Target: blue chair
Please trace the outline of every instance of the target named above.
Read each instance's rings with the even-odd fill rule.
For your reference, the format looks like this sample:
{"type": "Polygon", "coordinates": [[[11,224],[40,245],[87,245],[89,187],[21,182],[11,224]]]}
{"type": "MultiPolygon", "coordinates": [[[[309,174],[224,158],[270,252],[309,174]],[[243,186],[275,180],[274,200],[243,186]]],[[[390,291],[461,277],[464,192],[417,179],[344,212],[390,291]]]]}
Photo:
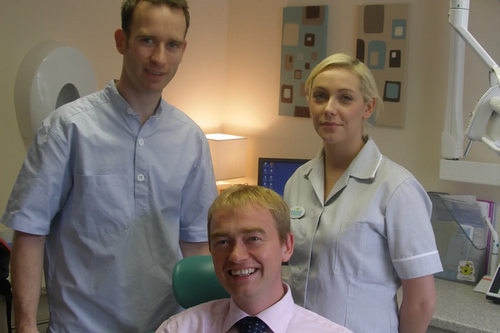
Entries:
{"type": "Polygon", "coordinates": [[[229,294],[222,286],[216,276],[211,256],[194,256],[181,259],[174,267],[172,279],[172,283],[174,295],[177,301],[182,307],[186,309],[193,306],[210,301],[225,298],[230,298],[229,294]]]}

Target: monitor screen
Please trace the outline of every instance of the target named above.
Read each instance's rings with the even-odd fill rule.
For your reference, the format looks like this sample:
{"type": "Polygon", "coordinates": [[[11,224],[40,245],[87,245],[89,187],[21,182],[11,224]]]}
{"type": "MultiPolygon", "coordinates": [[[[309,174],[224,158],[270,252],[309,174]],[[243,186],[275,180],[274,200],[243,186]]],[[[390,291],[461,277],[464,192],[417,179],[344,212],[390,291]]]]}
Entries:
{"type": "Polygon", "coordinates": [[[274,158],[259,158],[258,171],[258,185],[271,189],[278,193],[279,195],[283,196],[284,188],[286,183],[296,170],[300,166],[308,161],[307,159],[296,159],[274,158]]]}

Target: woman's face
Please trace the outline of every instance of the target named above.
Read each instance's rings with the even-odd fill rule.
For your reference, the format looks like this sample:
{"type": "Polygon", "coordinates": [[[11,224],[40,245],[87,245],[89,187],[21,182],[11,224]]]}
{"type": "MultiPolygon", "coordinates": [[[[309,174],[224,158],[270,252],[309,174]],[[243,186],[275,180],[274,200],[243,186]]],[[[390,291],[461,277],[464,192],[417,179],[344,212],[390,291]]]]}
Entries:
{"type": "Polygon", "coordinates": [[[312,117],[315,130],[323,141],[325,145],[341,143],[350,144],[362,139],[363,120],[369,118],[373,111],[375,103],[373,99],[367,102],[364,101],[360,88],[360,82],[359,78],[347,69],[341,68],[329,68],[317,75],[313,82],[311,93],[309,101],[309,106],[312,117]]]}

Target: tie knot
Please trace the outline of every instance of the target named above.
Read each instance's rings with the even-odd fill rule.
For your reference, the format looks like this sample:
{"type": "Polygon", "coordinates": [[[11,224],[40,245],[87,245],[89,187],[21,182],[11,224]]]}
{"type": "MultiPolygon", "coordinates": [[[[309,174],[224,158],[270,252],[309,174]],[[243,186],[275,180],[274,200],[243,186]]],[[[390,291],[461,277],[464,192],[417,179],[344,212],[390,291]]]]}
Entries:
{"type": "Polygon", "coordinates": [[[263,333],[267,332],[268,327],[262,320],[257,317],[252,317],[248,316],[240,320],[236,323],[237,328],[240,333],[263,333]]]}

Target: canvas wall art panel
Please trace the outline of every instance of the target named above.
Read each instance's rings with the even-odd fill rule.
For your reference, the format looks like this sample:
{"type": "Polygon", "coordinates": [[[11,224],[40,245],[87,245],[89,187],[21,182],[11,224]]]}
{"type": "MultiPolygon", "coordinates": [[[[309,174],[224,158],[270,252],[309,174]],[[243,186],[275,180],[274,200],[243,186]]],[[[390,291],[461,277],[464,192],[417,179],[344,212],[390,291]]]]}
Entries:
{"type": "Polygon", "coordinates": [[[397,127],[404,127],[406,103],[408,55],[409,43],[409,23],[410,5],[406,3],[396,4],[370,5],[358,6],[357,36],[356,45],[356,58],[364,62],[371,70],[375,78],[379,92],[384,104],[384,110],[378,116],[374,114],[368,121],[375,125],[397,127]]]}
{"type": "Polygon", "coordinates": [[[279,115],[297,117],[310,117],[310,113],[305,95],[305,82],[311,70],[321,61],[326,57],[326,41],[328,21],[328,6],[306,6],[304,7],[284,7],[283,12],[282,43],[279,100],[279,115]]]}

